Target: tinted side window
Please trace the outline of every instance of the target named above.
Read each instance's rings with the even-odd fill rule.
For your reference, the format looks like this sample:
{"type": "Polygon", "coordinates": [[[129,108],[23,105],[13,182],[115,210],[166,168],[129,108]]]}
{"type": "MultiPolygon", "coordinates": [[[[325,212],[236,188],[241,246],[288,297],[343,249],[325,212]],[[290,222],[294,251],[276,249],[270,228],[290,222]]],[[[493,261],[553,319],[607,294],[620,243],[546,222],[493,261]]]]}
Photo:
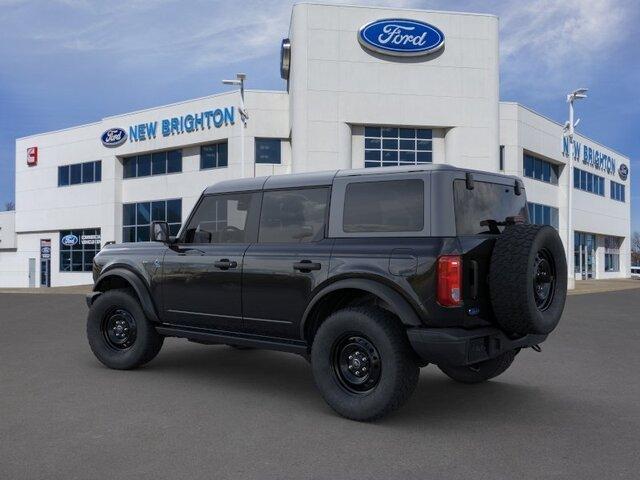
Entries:
{"type": "Polygon", "coordinates": [[[424,229],[424,181],[417,179],[351,183],[346,187],[343,220],[343,230],[347,233],[370,232],[418,232],[424,229]]]}
{"type": "Polygon", "coordinates": [[[457,235],[471,235],[483,233],[489,233],[489,227],[479,224],[485,220],[495,220],[499,222],[504,222],[508,216],[521,216],[528,219],[528,213],[525,195],[515,195],[513,186],[475,181],[473,190],[467,189],[465,180],[454,180],[454,199],[457,235]]]}
{"type": "Polygon", "coordinates": [[[216,244],[225,243],[249,243],[255,241],[255,221],[259,207],[259,194],[251,193],[240,193],[236,194],[225,194],[208,196],[203,198],[190,221],[185,233],[185,243],[212,243],[216,244]]]}
{"type": "Polygon", "coordinates": [[[329,188],[309,188],[292,190],[268,191],[264,193],[260,221],[259,242],[266,243],[282,242],[293,243],[309,242],[323,238],[329,194],[329,188]]]}

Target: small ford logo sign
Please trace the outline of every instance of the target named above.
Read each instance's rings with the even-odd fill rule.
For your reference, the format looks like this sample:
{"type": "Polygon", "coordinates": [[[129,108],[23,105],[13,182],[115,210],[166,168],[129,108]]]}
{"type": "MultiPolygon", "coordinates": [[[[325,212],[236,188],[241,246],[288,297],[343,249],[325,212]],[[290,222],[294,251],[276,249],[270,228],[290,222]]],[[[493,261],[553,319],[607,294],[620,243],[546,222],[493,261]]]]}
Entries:
{"type": "Polygon", "coordinates": [[[373,51],[384,54],[398,56],[415,56],[424,55],[435,52],[443,47],[445,38],[442,31],[431,25],[421,21],[405,19],[381,19],[367,24],[361,27],[358,33],[358,39],[362,46],[373,51]]]}
{"type": "Polygon", "coordinates": [[[106,147],[116,147],[122,145],[126,141],[127,135],[124,129],[118,128],[113,128],[104,132],[101,137],[102,144],[106,147]]]}
{"type": "Polygon", "coordinates": [[[628,175],[628,168],[626,164],[620,164],[618,171],[620,177],[623,181],[627,179],[628,175]]]}
{"type": "Polygon", "coordinates": [[[78,238],[76,235],[70,234],[63,237],[62,237],[61,241],[62,245],[67,246],[73,246],[77,244],[78,242],[78,238]]]}

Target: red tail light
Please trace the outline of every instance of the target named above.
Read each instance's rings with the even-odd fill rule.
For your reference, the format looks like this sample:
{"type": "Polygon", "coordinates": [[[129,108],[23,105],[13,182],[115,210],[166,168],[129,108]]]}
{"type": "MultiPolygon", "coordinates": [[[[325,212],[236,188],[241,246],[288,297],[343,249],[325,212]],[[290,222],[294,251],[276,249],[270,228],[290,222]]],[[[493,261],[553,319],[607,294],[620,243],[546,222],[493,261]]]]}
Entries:
{"type": "Polygon", "coordinates": [[[437,273],[438,271],[437,286],[437,300],[440,305],[448,307],[456,306],[460,305],[461,301],[462,275],[462,261],[460,256],[454,255],[446,255],[438,258],[437,273]]]}

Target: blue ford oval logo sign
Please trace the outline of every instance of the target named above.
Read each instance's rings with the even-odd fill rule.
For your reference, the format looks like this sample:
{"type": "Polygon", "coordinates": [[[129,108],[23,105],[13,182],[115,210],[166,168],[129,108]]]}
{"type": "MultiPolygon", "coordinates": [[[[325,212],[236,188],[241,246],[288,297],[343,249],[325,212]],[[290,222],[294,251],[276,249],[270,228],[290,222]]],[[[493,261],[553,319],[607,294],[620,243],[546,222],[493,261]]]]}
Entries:
{"type": "Polygon", "coordinates": [[[624,181],[627,179],[628,175],[628,168],[626,164],[620,164],[618,172],[621,179],[624,181]]]}
{"type": "Polygon", "coordinates": [[[106,147],[116,147],[123,144],[126,141],[127,135],[124,129],[118,128],[113,128],[104,132],[101,137],[102,144],[106,147]]]}
{"type": "Polygon", "coordinates": [[[77,244],[78,242],[78,238],[76,235],[70,234],[63,237],[62,237],[61,241],[62,245],[67,246],[73,246],[77,244]]]}
{"type": "Polygon", "coordinates": [[[421,21],[405,19],[381,19],[367,24],[361,27],[358,33],[358,39],[362,46],[373,51],[384,54],[398,56],[417,56],[432,53],[443,47],[445,38],[442,31],[431,25],[421,21]]]}

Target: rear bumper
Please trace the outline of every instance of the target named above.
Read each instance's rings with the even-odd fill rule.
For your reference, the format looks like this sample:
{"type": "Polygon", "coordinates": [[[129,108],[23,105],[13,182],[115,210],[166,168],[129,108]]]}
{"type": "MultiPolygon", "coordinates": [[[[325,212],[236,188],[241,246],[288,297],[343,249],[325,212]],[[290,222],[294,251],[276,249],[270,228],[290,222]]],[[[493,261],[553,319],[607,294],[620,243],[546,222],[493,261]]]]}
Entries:
{"type": "Polygon", "coordinates": [[[548,336],[531,334],[517,339],[510,339],[499,329],[492,327],[485,327],[470,330],[459,328],[412,328],[407,330],[409,340],[414,350],[422,360],[430,363],[457,366],[469,365],[493,358],[507,351],[521,348],[530,347],[542,343],[548,336]]]}

